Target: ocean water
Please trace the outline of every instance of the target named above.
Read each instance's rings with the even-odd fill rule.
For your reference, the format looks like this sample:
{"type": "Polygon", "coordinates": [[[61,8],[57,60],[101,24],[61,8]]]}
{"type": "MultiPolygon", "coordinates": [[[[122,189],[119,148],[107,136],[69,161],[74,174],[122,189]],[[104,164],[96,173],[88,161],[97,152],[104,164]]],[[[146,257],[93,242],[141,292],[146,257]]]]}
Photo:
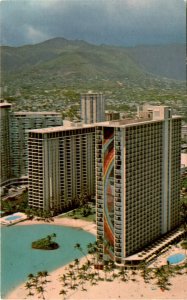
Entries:
{"type": "Polygon", "coordinates": [[[95,242],[95,236],[80,229],[46,224],[47,225],[17,226],[3,227],[1,230],[1,298],[3,298],[12,290],[27,279],[28,274],[31,273],[35,274],[39,271],[43,271],[45,270],[49,272],[58,268],[72,261],[76,258],[79,258],[83,255],[76,249],[74,249],[75,244],[79,243],[86,253],[87,251],[87,245],[91,242],[95,242]],[[58,249],[50,251],[32,249],[31,245],[32,241],[42,238],[53,233],[57,236],[55,240],[60,246],[58,249]]]}

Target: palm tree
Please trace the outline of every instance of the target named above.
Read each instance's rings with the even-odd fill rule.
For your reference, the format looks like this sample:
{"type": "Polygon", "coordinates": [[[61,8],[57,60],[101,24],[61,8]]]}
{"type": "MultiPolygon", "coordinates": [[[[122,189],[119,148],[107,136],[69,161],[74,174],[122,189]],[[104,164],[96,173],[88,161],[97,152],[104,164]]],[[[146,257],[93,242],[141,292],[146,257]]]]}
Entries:
{"type": "Polygon", "coordinates": [[[31,272],[28,276],[29,281],[32,285],[34,289],[38,284],[39,281],[38,276],[34,276],[31,272]]]}
{"type": "Polygon", "coordinates": [[[31,272],[28,276],[28,279],[31,280],[35,277],[34,276],[31,272]]]}
{"type": "Polygon", "coordinates": [[[77,271],[79,271],[79,264],[80,262],[78,258],[77,257],[74,261],[74,265],[76,266],[77,271]]]}
{"type": "Polygon", "coordinates": [[[86,290],[84,286],[85,281],[85,277],[84,273],[81,272],[78,276],[79,277],[82,288],[83,291],[87,291],[86,290]]]}
{"type": "Polygon", "coordinates": [[[132,270],[131,274],[132,276],[132,281],[136,281],[136,277],[135,279],[136,274],[137,274],[135,270],[132,270]]]}
{"type": "MultiPolygon", "coordinates": [[[[36,289],[37,293],[40,295],[41,295],[42,299],[45,300],[45,298],[44,294],[45,290],[43,286],[41,285],[39,286],[37,286],[36,289]]],[[[40,296],[39,296],[39,297],[40,297],[40,296]]]]}
{"type": "Polygon", "coordinates": [[[78,243],[76,243],[74,247],[76,249],[80,251],[83,255],[84,256],[86,257],[87,261],[88,261],[87,255],[86,254],[83,250],[80,244],[78,243]]]}
{"type": "Polygon", "coordinates": [[[59,294],[63,295],[63,300],[65,300],[65,295],[67,294],[66,290],[62,289],[59,294]]]}
{"type": "Polygon", "coordinates": [[[154,275],[155,273],[155,278],[157,278],[158,282],[157,280],[157,284],[160,288],[165,289],[166,289],[169,282],[168,281],[169,277],[167,276],[169,275],[166,269],[167,265],[165,268],[165,266],[161,266],[160,268],[155,269],[154,275]]]}
{"type": "Polygon", "coordinates": [[[50,244],[52,239],[52,236],[51,235],[47,235],[47,238],[46,236],[48,244],[50,244]]]}
{"type": "Polygon", "coordinates": [[[98,275],[94,272],[93,272],[89,274],[88,279],[90,280],[91,284],[92,285],[96,285],[96,275],[98,275]]]}
{"type": "MultiPolygon", "coordinates": [[[[74,287],[73,286],[73,280],[74,272],[70,269],[68,273],[67,274],[70,279],[70,288],[74,287]]],[[[72,267],[74,266],[70,265],[68,266],[72,266],[72,267]]]]}
{"type": "Polygon", "coordinates": [[[187,242],[187,196],[185,199],[184,197],[181,201],[180,213],[182,225],[184,232],[184,239],[182,243],[181,242],[181,246],[185,249],[184,250],[186,256],[187,242]]]}
{"type": "Polygon", "coordinates": [[[121,267],[119,272],[119,276],[120,276],[122,281],[127,281],[128,280],[127,273],[127,271],[123,268],[125,267],[121,267]]]}
{"type": "Polygon", "coordinates": [[[44,284],[45,283],[49,282],[47,280],[48,275],[49,277],[48,271],[42,271],[42,276],[43,276],[45,280],[44,284]]]}
{"type": "Polygon", "coordinates": [[[88,253],[93,255],[93,262],[95,263],[96,258],[95,254],[97,253],[97,242],[93,242],[95,243],[90,243],[87,245],[88,253]]]}
{"type": "Polygon", "coordinates": [[[33,296],[34,294],[33,295],[32,290],[33,284],[28,281],[27,283],[26,281],[25,288],[29,290],[29,292],[27,296],[33,296]]]}
{"type": "Polygon", "coordinates": [[[139,267],[140,267],[141,274],[145,282],[147,282],[148,278],[148,273],[149,273],[146,262],[144,261],[141,262],[139,267]]]}
{"type": "Polygon", "coordinates": [[[62,280],[65,287],[67,284],[66,279],[67,281],[67,277],[64,273],[60,278],[61,282],[62,280]]]}

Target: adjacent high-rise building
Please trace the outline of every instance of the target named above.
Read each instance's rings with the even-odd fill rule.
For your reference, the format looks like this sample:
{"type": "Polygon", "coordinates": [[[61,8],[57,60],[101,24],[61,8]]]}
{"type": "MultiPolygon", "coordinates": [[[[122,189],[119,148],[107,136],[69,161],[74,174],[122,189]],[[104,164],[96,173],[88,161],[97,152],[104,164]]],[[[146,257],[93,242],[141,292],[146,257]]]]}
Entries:
{"type": "Polygon", "coordinates": [[[83,94],[81,94],[81,116],[83,123],[88,124],[105,121],[105,106],[104,97],[102,93],[94,93],[90,91],[90,92],[83,94]]]}
{"type": "Polygon", "coordinates": [[[153,242],[164,234],[177,227],[180,221],[179,217],[180,183],[180,150],[181,128],[181,118],[173,116],[170,108],[165,106],[144,106],[143,111],[139,113],[139,118],[132,120],[128,120],[105,122],[96,125],[96,192],[97,214],[97,237],[100,242],[100,258],[109,256],[116,262],[120,263],[124,262],[127,257],[136,253],[153,242]]]}
{"type": "Polygon", "coordinates": [[[62,118],[60,113],[52,112],[15,112],[11,110],[11,104],[4,102],[0,102],[0,123],[1,145],[1,164],[0,185],[2,186],[12,184],[27,183],[28,167],[28,152],[27,148],[28,140],[28,130],[38,128],[56,126],[62,125],[62,118]]]}
{"type": "Polygon", "coordinates": [[[182,142],[183,142],[187,143],[187,126],[185,123],[183,126],[182,124],[181,132],[181,136],[182,142]]]}
{"type": "Polygon", "coordinates": [[[29,173],[29,207],[36,208],[48,211],[61,211],[70,205],[69,204],[79,196],[85,192],[91,196],[95,196],[95,127],[92,125],[78,125],[67,127],[63,126],[44,129],[31,130],[29,133],[28,150],[29,165],[28,169],[29,173]]]}
{"type": "Polygon", "coordinates": [[[12,150],[11,153],[11,164],[12,178],[20,178],[28,175],[28,130],[40,128],[43,128],[62,125],[62,117],[60,113],[54,112],[13,112],[11,116],[11,130],[10,130],[12,150]]]}
{"type": "Polygon", "coordinates": [[[1,185],[5,185],[8,181],[11,175],[11,170],[10,151],[11,147],[10,140],[10,118],[11,104],[5,102],[1,102],[0,105],[0,142],[1,148],[0,146],[1,152],[0,150],[1,164],[0,183],[1,185]]]}

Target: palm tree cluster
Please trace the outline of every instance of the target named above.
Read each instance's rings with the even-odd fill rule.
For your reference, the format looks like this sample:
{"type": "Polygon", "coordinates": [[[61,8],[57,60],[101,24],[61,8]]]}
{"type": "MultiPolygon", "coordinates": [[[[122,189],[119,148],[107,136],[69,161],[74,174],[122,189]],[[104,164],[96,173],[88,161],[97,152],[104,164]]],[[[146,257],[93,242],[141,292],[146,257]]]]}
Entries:
{"type": "MultiPolygon", "coordinates": [[[[60,282],[62,283],[62,287],[60,293],[64,299],[67,294],[70,295],[70,292],[75,290],[81,287],[82,291],[86,291],[86,284],[96,285],[100,281],[112,281],[116,279],[126,282],[130,280],[137,281],[138,279],[137,275],[140,274],[146,283],[156,284],[162,291],[169,289],[171,285],[170,278],[177,275],[181,275],[187,272],[187,261],[183,264],[175,266],[173,265],[163,265],[159,267],[153,268],[147,266],[146,262],[142,262],[139,266],[139,270],[127,269],[126,270],[125,266],[116,267],[114,262],[110,260],[104,262],[102,270],[94,268],[97,264],[98,260],[97,242],[93,243],[89,243],[87,246],[87,251],[85,251],[79,243],[75,244],[74,248],[81,252],[82,255],[85,256],[85,262],[81,264],[78,258],[77,258],[71,263],[67,266],[65,273],[60,276],[60,282]],[[88,251],[89,256],[85,255],[88,251]]],[[[42,279],[42,272],[38,272],[37,276],[33,276],[31,273],[28,277],[29,279],[25,286],[29,291],[29,295],[33,295],[33,292],[39,294],[44,300],[45,284],[47,281],[42,279]]]]}
{"type": "Polygon", "coordinates": [[[179,265],[173,266],[169,264],[154,268],[147,267],[146,263],[144,262],[142,262],[140,266],[140,273],[143,278],[145,283],[149,283],[151,280],[151,283],[155,283],[155,279],[156,280],[156,284],[162,291],[167,290],[169,290],[169,288],[171,285],[170,281],[169,281],[171,277],[173,277],[177,275],[181,275],[185,272],[183,271],[187,272],[187,262],[181,265],[179,265]]]}
{"type": "Polygon", "coordinates": [[[182,225],[184,232],[184,237],[186,241],[187,239],[187,197],[185,197],[181,199],[181,204],[180,202],[181,206],[180,209],[180,213],[182,225]]]}
{"type": "Polygon", "coordinates": [[[33,296],[37,294],[38,296],[38,298],[42,298],[43,300],[47,299],[45,297],[45,288],[46,284],[50,281],[47,278],[49,275],[47,271],[38,271],[36,275],[32,274],[32,273],[28,275],[28,280],[25,285],[25,287],[28,291],[27,297],[28,296],[33,296]]]}
{"type": "MultiPolygon", "coordinates": [[[[66,273],[61,276],[60,280],[62,283],[62,288],[60,292],[63,296],[63,299],[68,294],[70,290],[75,290],[81,286],[82,291],[86,291],[86,283],[93,285],[97,285],[99,281],[113,281],[116,277],[124,281],[128,281],[130,278],[130,273],[123,267],[116,269],[113,261],[111,260],[105,261],[103,266],[103,270],[95,269],[95,265],[97,261],[97,242],[94,243],[89,243],[87,246],[89,256],[87,256],[85,252],[79,243],[75,244],[74,248],[78,250],[85,256],[86,260],[84,264],[80,264],[80,261],[76,258],[73,263],[69,264],[66,269],[66,273]]],[[[132,280],[135,281],[135,275],[137,275],[136,271],[132,271],[132,280]]]]}
{"type": "Polygon", "coordinates": [[[5,214],[6,215],[17,212],[18,211],[23,212],[27,209],[28,205],[28,191],[26,190],[20,195],[16,195],[18,196],[11,198],[5,200],[7,201],[2,201],[1,206],[1,210],[3,210],[5,214]]]}
{"type": "Polygon", "coordinates": [[[54,221],[52,214],[50,211],[44,211],[40,209],[32,208],[28,208],[27,206],[27,209],[25,211],[26,214],[29,219],[33,219],[35,216],[38,221],[45,221],[47,222],[54,221]]]}

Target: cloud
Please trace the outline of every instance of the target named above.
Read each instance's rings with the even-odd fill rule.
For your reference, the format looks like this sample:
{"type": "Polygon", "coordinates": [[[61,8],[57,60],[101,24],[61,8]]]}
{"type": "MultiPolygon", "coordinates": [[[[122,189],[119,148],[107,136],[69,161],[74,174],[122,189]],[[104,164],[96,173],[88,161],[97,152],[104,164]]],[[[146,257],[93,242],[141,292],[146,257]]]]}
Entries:
{"type": "Polygon", "coordinates": [[[12,45],[18,45],[28,43],[36,43],[44,39],[53,37],[62,36],[68,39],[81,39],[98,44],[105,43],[122,45],[145,44],[179,42],[185,42],[185,33],[186,22],[184,1],[176,0],[39,0],[8,0],[0,3],[1,7],[2,39],[1,43],[5,43],[12,45]]]}
{"type": "Polygon", "coordinates": [[[27,31],[26,34],[27,38],[32,42],[30,43],[35,43],[43,41],[48,39],[49,37],[48,35],[37,29],[30,25],[27,27],[27,31]]]}

